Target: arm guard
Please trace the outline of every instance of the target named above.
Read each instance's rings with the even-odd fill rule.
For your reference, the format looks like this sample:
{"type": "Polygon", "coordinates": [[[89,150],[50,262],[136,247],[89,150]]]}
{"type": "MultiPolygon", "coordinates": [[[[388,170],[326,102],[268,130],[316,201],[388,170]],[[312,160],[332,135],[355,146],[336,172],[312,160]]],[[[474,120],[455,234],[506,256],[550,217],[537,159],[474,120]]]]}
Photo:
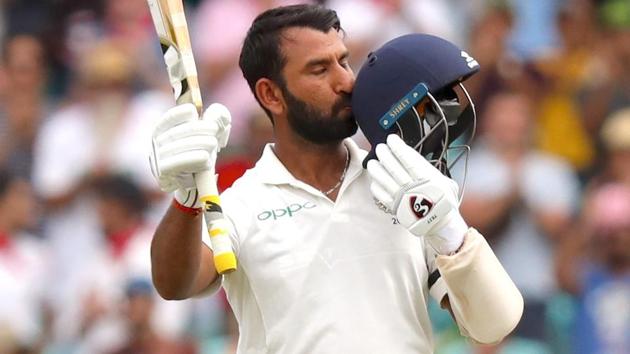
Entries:
{"type": "Polygon", "coordinates": [[[470,228],[465,236],[465,240],[460,250],[454,255],[437,257],[436,264],[446,285],[453,314],[462,334],[477,342],[489,344],[499,342],[515,328],[521,318],[524,304],[522,296],[483,237],[475,229],[470,228]]]}

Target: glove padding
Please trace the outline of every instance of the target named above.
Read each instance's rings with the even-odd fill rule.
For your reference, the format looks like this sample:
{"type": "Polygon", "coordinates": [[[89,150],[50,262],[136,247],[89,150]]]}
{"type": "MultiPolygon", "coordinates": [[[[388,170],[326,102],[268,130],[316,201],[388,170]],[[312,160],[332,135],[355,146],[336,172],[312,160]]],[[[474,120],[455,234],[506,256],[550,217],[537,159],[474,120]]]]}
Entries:
{"type": "Polygon", "coordinates": [[[215,103],[208,107],[200,120],[197,110],[193,104],[183,104],[169,109],[160,119],[155,126],[152,133],[152,146],[151,153],[149,158],[152,172],[157,180],[161,190],[167,192],[174,192],[175,197],[180,204],[190,207],[200,207],[197,197],[197,192],[193,175],[195,173],[209,170],[214,172],[217,152],[227,144],[231,127],[231,116],[229,110],[221,104],[215,103]]]}
{"type": "Polygon", "coordinates": [[[370,160],[367,166],[368,172],[372,178],[370,189],[377,203],[383,209],[397,218],[400,224],[404,226],[413,234],[420,237],[425,237],[430,246],[439,254],[450,254],[456,251],[461,245],[468,227],[459,212],[458,189],[457,183],[444,175],[415,150],[404,143],[399,136],[393,134],[388,136],[386,144],[378,144],[375,150],[378,160],[370,160]]]}

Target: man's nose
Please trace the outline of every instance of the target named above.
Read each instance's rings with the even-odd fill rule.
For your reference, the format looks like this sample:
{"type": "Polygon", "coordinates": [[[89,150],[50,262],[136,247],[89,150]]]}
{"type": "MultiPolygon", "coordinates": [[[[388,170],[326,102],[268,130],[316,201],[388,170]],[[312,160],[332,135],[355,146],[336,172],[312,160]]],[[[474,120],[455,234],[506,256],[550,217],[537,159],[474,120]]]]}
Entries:
{"type": "Polygon", "coordinates": [[[351,69],[347,69],[343,68],[340,72],[338,76],[336,87],[335,89],[336,93],[343,93],[350,94],[353,89],[355,81],[355,76],[351,69]]]}

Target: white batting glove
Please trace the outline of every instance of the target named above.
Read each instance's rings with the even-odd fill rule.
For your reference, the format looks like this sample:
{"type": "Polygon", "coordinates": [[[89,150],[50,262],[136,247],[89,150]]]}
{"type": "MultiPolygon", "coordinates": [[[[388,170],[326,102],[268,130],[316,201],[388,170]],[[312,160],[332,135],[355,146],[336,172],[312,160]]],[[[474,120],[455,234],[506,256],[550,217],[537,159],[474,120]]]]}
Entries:
{"type": "Polygon", "coordinates": [[[157,180],[161,190],[168,192],[174,192],[175,199],[181,204],[188,207],[200,207],[193,174],[202,171],[214,171],[218,151],[227,145],[231,126],[231,116],[229,110],[221,104],[215,103],[208,107],[200,120],[194,104],[183,104],[169,109],[160,119],[155,126],[152,133],[152,147],[149,159],[152,172],[157,180]]]}
{"type": "Polygon", "coordinates": [[[444,255],[451,254],[458,250],[462,243],[468,227],[458,210],[458,184],[441,173],[414,149],[405,144],[399,136],[393,134],[388,136],[386,144],[379,144],[375,150],[378,160],[370,160],[367,166],[368,172],[372,178],[370,189],[378,205],[387,212],[396,216],[400,224],[407,228],[414,236],[425,237],[429,245],[435,249],[437,253],[444,255]]]}

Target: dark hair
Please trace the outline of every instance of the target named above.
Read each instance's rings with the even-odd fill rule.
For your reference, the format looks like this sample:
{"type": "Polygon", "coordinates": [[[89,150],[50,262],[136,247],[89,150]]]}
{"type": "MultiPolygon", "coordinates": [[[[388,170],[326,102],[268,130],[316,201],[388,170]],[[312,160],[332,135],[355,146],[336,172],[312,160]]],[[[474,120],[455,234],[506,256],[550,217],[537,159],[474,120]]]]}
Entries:
{"type": "Polygon", "coordinates": [[[146,209],[148,203],[142,191],[132,179],[126,176],[120,175],[110,175],[108,176],[100,177],[94,181],[92,186],[97,196],[104,199],[108,199],[118,201],[125,205],[130,211],[141,213],[146,209]]]}
{"type": "Polygon", "coordinates": [[[268,78],[281,85],[285,85],[281,72],[286,63],[286,59],[281,52],[280,47],[281,35],[284,30],[293,27],[304,27],[326,32],[332,29],[341,30],[340,22],[335,11],[318,5],[302,4],[274,8],[266,11],[257,16],[253,22],[244,40],[239,60],[239,64],[243,74],[255,98],[271,119],[271,114],[262,104],[256,95],[255,90],[256,82],[263,77],[268,78]]]}

